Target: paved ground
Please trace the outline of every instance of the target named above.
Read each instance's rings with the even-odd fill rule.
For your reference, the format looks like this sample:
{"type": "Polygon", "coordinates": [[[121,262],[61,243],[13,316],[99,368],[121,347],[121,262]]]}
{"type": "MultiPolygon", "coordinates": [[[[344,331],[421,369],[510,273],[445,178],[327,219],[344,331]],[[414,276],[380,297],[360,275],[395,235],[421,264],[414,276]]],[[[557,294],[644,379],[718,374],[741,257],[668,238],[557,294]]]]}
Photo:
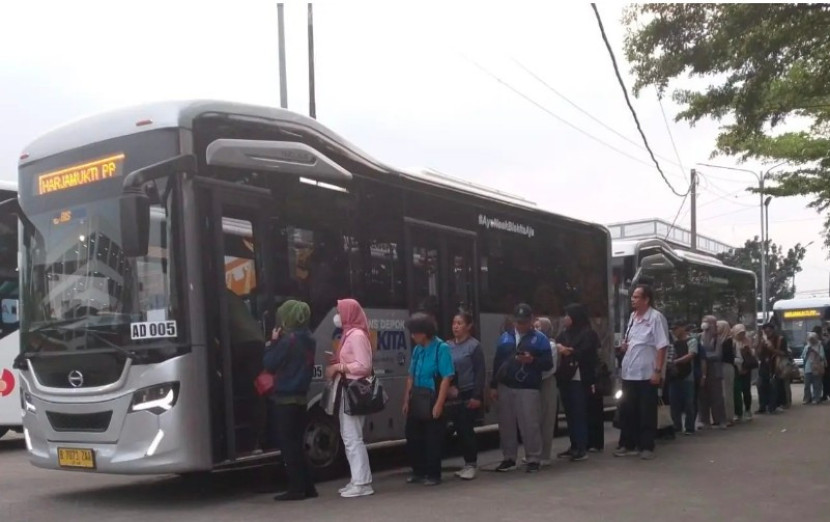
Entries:
{"type": "MultiPolygon", "coordinates": [[[[459,458],[446,461],[446,484],[437,488],[404,485],[406,470],[395,467],[376,473],[376,496],[345,501],[335,494],[345,480],[319,485],[321,499],[285,505],[273,502],[270,495],[251,494],[257,483],[252,474],[225,474],[198,485],[167,477],[129,478],[37,470],[27,463],[21,439],[8,437],[0,442],[0,522],[136,521],[176,521],[181,522],[303,520],[375,521],[386,520],[524,521],[539,520],[620,522],[657,520],[718,522],[723,521],[782,521],[805,522],[830,520],[830,406],[796,406],[781,415],[758,417],[754,422],[728,430],[707,432],[659,444],[657,460],[650,462],[612,458],[610,451],[582,463],[558,462],[534,476],[519,471],[504,475],[483,471],[475,482],[452,481],[449,469],[460,464],[459,458]]],[[[498,452],[491,450],[482,455],[482,464],[495,464],[499,459],[498,452]]],[[[618,432],[608,427],[606,439],[615,443],[618,432]]],[[[567,442],[558,438],[555,446],[562,449],[567,442]]],[[[794,400],[800,401],[800,394],[794,385],[794,400]]]]}

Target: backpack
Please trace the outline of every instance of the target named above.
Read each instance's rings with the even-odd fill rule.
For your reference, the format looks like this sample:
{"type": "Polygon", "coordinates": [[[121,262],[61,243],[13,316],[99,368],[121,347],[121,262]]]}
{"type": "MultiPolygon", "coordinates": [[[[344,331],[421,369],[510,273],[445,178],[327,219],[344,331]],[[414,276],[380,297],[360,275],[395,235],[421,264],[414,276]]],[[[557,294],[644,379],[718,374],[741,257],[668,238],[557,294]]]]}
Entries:
{"type": "MultiPolygon", "coordinates": [[[[678,364],[673,361],[669,363],[666,369],[667,373],[667,378],[671,381],[682,381],[690,375],[692,371],[692,363],[691,361],[684,363],[678,364]]],[[[688,340],[684,341],[677,340],[673,343],[674,353],[674,361],[688,354],[688,340]]]]}

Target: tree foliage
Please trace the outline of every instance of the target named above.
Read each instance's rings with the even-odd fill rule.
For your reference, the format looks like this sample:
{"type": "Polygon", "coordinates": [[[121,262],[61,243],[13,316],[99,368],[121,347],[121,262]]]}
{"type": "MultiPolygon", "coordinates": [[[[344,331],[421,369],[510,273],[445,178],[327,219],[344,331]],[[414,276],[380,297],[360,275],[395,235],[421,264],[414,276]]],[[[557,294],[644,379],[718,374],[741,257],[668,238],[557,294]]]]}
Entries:
{"type": "MultiPolygon", "coordinates": [[[[793,282],[796,274],[802,270],[801,265],[807,249],[798,243],[785,254],[783,248],[774,243],[767,241],[766,279],[768,287],[768,310],[772,310],[772,305],[776,300],[794,298],[795,290],[793,282]]],[[[728,265],[749,270],[755,273],[758,282],[757,291],[758,310],[762,309],[761,276],[761,241],[757,235],[753,239],[747,240],[743,247],[737,248],[730,252],[718,255],[719,259],[728,265]]]]}
{"type": "MultiPolygon", "coordinates": [[[[787,168],[772,176],[776,183],[764,192],[779,196],[803,195],[811,197],[810,206],[822,213],[830,208],[830,35],[830,4],[649,4],[629,6],[623,15],[628,31],[625,43],[626,54],[636,78],[635,93],[654,85],[663,96],[673,80],[686,77],[709,84],[703,89],[675,89],[671,96],[684,108],[676,118],[693,124],[706,117],[724,122],[713,153],[771,162],[789,161],[787,168]]],[[[825,221],[825,244],[830,247],[830,214],[825,221]]]]}

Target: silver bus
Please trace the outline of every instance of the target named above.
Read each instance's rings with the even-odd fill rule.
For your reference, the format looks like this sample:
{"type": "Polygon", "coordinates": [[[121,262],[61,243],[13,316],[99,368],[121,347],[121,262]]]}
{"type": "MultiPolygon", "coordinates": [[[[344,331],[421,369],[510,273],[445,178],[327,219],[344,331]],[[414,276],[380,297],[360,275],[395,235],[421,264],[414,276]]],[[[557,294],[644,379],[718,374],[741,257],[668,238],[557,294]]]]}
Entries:
{"type": "Polygon", "coordinates": [[[703,316],[711,314],[732,324],[743,323],[751,333],[756,330],[756,278],[753,272],[726,265],[715,257],[678,248],[660,239],[644,239],[640,240],[613,240],[613,262],[614,326],[617,339],[623,334],[627,325],[629,305],[628,297],[630,288],[640,282],[647,282],[653,286],[655,293],[655,307],[663,312],[670,324],[681,321],[691,324],[699,324],[703,316]]]}
{"type": "MultiPolygon", "coordinates": [[[[318,350],[305,445],[311,463],[320,475],[336,474],[345,461],[336,421],[320,408],[325,352],[339,341],[332,319],[337,298],[354,297],[366,307],[375,347],[375,367],[391,398],[386,410],[367,419],[365,439],[374,444],[404,439],[404,421],[399,409],[412,347],[403,323],[412,310],[425,309],[435,313],[442,335],[449,335],[452,315],[461,305],[474,313],[477,331],[490,361],[507,315],[518,302],[528,301],[538,313],[558,318],[569,302],[587,304],[609,359],[613,351],[610,312],[610,238],[606,227],[544,212],[525,200],[432,171],[403,171],[381,163],[314,120],[285,110],[214,101],[192,101],[149,105],[93,116],[54,130],[27,146],[20,160],[21,252],[21,351],[16,363],[22,380],[25,438],[32,464],[45,468],[128,474],[187,473],[251,464],[278,454],[278,448],[257,446],[252,381],[238,368],[262,352],[248,353],[232,345],[231,301],[241,300],[264,334],[274,326],[274,308],[291,297],[309,302],[318,350]]],[[[492,426],[496,419],[489,410],[480,421],[483,427],[492,426]]]]}

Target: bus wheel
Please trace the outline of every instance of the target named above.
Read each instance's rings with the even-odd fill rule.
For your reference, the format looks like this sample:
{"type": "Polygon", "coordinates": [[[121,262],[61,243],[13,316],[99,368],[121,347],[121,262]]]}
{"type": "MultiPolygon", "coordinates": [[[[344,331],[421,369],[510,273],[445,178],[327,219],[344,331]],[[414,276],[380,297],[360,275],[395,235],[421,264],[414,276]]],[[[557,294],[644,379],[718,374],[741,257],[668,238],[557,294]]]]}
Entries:
{"type": "Polygon", "coordinates": [[[1,438],[8,432],[10,428],[6,427],[0,427],[0,438],[1,438]]]}
{"type": "Polygon", "coordinates": [[[346,462],[344,448],[340,436],[339,425],[332,416],[327,415],[319,408],[314,407],[309,413],[309,420],[305,432],[305,449],[316,480],[328,480],[338,477],[343,473],[346,462]]]}

